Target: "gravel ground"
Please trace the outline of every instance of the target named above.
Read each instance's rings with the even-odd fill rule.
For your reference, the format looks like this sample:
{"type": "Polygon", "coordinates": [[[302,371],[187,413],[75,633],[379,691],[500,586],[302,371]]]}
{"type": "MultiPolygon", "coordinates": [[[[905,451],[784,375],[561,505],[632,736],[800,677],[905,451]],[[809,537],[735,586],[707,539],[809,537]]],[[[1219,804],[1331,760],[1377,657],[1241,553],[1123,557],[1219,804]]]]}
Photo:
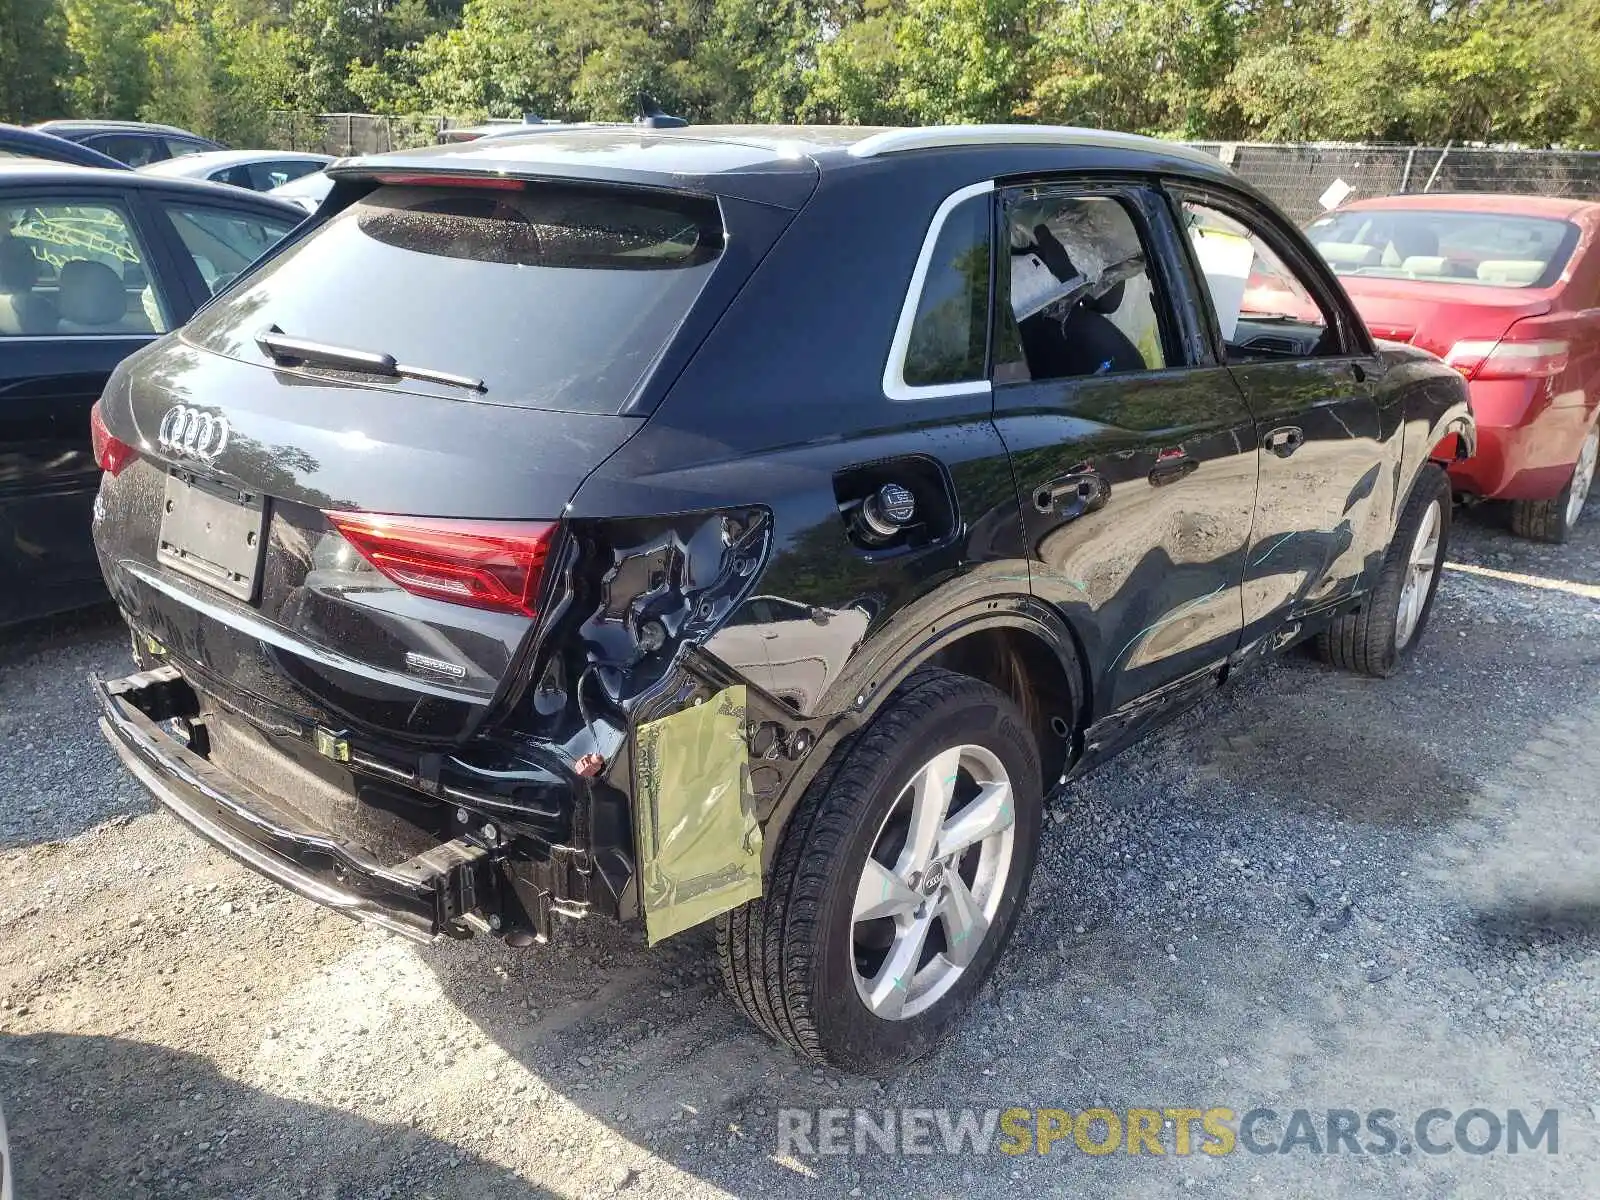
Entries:
{"type": "Polygon", "coordinates": [[[105,613],[14,633],[0,650],[0,719],[9,767],[0,779],[0,1090],[25,1197],[266,1196],[352,1198],[564,1195],[1097,1195],[1525,1197],[1600,1195],[1600,831],[1600,519],[1567,548],[1521,544],[1480,516],[1463,516],[1427,639],[1404,676],[1381,683],[1339,675],[1298,656],[1245,679],[1055,799],[1030,903],[1013,944],[960,1033],[928,1059],[886,1084],[816,1072],[744,1025],[716,988],[707,937],[692,932],[649,953],[629,934],[597,922],[569,926],[552,947],[518,953],[486,942],[419,948],[348,923],[257,880],[153,812],[96,735],[82,676],[126,664],[125,635],[105,613]],[[1427,1108],[1560,1109],[1559,1154],[1126,1156],[777,1158],[778,1106],[1129,1106],[1396,1110],[1403,1123],[1427,1108]]]}

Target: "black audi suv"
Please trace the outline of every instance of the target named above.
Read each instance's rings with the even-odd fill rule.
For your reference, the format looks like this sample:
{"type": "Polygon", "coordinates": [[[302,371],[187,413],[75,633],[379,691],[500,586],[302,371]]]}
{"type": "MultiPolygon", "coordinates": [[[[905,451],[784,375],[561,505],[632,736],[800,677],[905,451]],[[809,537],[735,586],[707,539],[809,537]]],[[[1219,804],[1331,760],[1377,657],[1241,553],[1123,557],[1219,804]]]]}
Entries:
{"type": "Polygon", "coordinates": [[[192,319],[116,371],[95,414],[102,478],[94,529],[105,577],[133,632],[136,673],[96,684],[106,736],[160,803],[215,846],[314,901],[416,939],[486,935],[527,946],[571,918],[633,921],[651,943],[713,920],[729,994],[756,1023],[806,1055],[856,1070],[882,1070],[926,1050],[973,996],[1006,943],[1030,880],[1046,794],[1270,651],[1309,639],[1333,664],[1386,676],[1422,637],[1448,537],[1451,495],[1438,461],[1470,453],[1475,438],[1462,377],[1419,350],[1374,344],[1325,264],[1291,223],[1211,157],[1155,140],[1075,129],[979,126],[884,130],[804,128],[571,129],[338,163],[320,212],[192,319]],[[1289,316],[1259,302],[1288,290],[1305,301],[1289,316]]]}

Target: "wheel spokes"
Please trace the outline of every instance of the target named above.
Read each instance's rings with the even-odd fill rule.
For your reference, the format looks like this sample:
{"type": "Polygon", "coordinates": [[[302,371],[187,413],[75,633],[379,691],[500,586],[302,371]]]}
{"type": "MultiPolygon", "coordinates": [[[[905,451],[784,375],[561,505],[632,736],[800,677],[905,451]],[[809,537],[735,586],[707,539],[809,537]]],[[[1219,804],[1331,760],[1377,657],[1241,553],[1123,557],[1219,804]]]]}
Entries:
{"type": "Polygon", "coordinates": [[[870,1011],[887,1020],[896,1019],[904,1007],[932,922],[932,916],[921,916],[898,924],[890,949],[877,973],[867,982],[865,1000],[870,1011]]]}
{"type": "Polygon", "coordinates": [[[981,907],[966,884],[958,874],[953,873],[946,877],[946,894],[939,914],[944,926],[946,944],[945,957],[955,966],[964,967],[970,964],[984,940],[988,929],[988,921],[981,907]]]}
{"type": "Polygon", "coordinates": [[[945,823],[939,833],[936,856],[941,859],[957,853],[1011,827],[1015,820],[1012,792],[1008,781],[981,784],[978,796],[945,823]]]}
{"type": "Polygon", "coordinates": [[[954,791],[959,769],[960,748],[952,748],[941,753],[926,765],[912,783],[912,808],[905,846],[894,872],[903,877],[909,877],[911,873],[924,871],[935,856],[940,834],[954,791]]]}
{"type": "Polygon", "coordinates": [[[852,922],[858,922],[913,912],[922,898],[903,879],[877,861],[869,858],[855,896],[852,915],[852,922]]]}

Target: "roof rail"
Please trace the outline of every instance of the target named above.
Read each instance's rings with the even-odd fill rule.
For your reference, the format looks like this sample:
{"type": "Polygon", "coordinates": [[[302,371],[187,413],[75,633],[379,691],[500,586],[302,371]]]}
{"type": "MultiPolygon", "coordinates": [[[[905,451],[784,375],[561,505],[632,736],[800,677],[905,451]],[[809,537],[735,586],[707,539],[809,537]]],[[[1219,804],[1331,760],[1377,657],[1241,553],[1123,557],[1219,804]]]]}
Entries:
{"type": "Polygon", "coordinates": [[[1012,124],[965,124],[891,129],[867,137],[849,146],[848,153],[851,157],[868,158],[899,152],[927,149],[983,145],[1032,144],[1065,145],[1104,142],[1109,139],[1135,141],[1151,140],[1135,135],[1111,133],[1102,130],[1065,126],[1012,124]]]}

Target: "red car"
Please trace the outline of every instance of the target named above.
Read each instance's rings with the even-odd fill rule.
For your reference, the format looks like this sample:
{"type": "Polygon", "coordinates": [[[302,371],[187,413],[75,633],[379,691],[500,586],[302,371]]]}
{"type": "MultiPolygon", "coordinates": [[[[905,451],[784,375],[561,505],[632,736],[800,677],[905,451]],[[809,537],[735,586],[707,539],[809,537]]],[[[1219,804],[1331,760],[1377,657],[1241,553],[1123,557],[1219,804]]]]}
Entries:
{"type": "MultiPolygon", "coordinates": [[[[1419,346],[1441,356],[1468,378],[1479,438],[1476,456],[1449,469],[1457,493],[1511,501],[1511,526],[1517,534],[1550,542],[1565,542],[1587,499],[1600,446],[1600,253],[1600,204],[1536,196],[1419,194],[1358,200],[1311,222],[1307,233],[1336,272],[1374,335],[1419,346]]],[[[1255,292],[1246,301],[1253,308],[1268,302],[1255,292]]]]}

